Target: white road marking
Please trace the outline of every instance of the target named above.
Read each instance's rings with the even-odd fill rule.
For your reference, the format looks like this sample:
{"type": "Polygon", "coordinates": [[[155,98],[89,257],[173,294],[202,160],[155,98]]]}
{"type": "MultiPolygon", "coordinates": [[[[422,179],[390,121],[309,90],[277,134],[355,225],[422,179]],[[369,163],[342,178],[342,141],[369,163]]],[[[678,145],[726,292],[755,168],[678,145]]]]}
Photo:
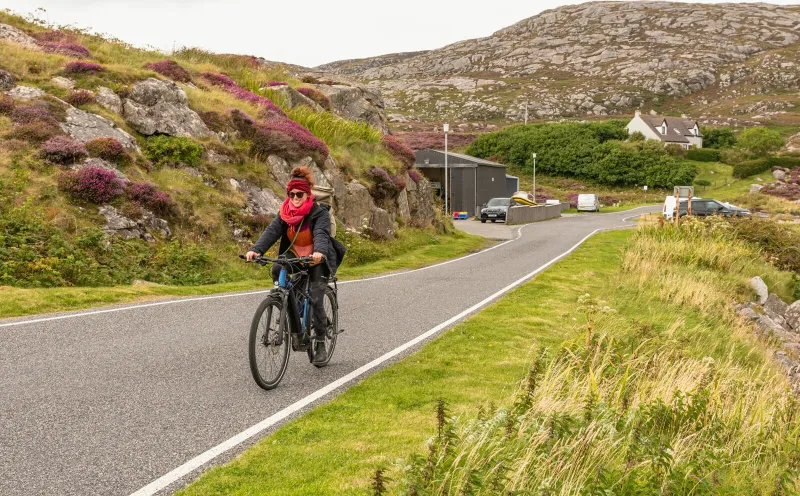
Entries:
{"type": "Polygon", "coordinates": [[[433,336],[449,326],[487,305],[506,293],[516,288],[547,268],[571,253],[590,237],[604,229],[597,229],[589,234],[569,249],[538,268],[467,309],[411,340],[364,365],[335,381],[279,411],[247,429],[195,457],[154,481],[131,494],[131,496],[149,496],[153,495],[204,465],[220,455],[255,436],[335,390],[421,342],[433,336]]]}
{"type": "MultiPolygon", "coordinates": [[[[254,295],[270,292],[271,288],[267,290],[258,290],[227,294],[206,296],[131,305],[123,307],[89,311],[78,313],[4,323],[0,323],[0,328],[19,326],[38,323],[61,320],[108,313],[160,306],[215,299],[254,295]]],[[[406,275],[425,270],[430,270],[445,265],[461,261],[474,256],[480,255],[520,239],[523,225],[517,228],[517,236],[513,239],[498,244],[478,252],[469,254],[462,257],[420,268],[367,278],[342,281],[338,285],[354,283],[365,282],[406,275]]]]}

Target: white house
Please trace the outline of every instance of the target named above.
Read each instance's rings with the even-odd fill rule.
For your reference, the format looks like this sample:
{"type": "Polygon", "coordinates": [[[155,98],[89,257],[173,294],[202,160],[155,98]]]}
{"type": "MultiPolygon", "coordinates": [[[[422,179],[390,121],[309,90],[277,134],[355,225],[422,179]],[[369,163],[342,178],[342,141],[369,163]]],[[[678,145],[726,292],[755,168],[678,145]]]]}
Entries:
{"type": "Polygon", "coordinates": [[[629,133],[639,132],[644,135],[646,139],[658,140],[662,141],[665,145],[672,144],[677,144],[688,150],[692,146],[698,148],[702,148],[702,137],[699,126],[697,122],[680,118],[660,116],[658,115],[643,115],[637,110],[633,119],[628,123],[626,127],[629,133]]]}

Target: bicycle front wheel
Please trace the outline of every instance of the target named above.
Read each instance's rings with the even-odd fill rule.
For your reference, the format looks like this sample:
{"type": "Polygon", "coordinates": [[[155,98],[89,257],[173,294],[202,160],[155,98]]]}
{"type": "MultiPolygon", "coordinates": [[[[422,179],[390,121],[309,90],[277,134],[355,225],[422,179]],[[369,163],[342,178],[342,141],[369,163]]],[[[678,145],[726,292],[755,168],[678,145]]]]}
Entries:
{"type": "Polygon", "coordinates": [[[259,306],[252,321],[249,339],[249,362],[252,375],[256,383],[265,390],[270,390],[276,387],[282,379],[287,369],[289,356],[289,335],[286,315],[282,310],[282,301],[278,295],[270,295],[259,306]]]}

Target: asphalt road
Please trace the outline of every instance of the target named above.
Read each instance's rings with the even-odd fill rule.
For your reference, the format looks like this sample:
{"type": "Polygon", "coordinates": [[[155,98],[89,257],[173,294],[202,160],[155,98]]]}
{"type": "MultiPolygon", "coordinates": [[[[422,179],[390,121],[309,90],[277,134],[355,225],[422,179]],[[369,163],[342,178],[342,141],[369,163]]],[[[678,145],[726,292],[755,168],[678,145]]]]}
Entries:
{"type": "MultiPolygon", "coordinates": [[[[269,393],[258,388],[250,376],[247,359],[247,335],[252,314],[264,294],[245,294],[222,298],[190,299],[167,305],[127,307],[104,313],[77,312],[66,319],[32,322],[38,318],[0,320],[0,495],[129,495],[201,453],[453,317],[567,251],[594,230],[618,228],[631,224],[622,219],[659,208],[650,207],[622,213],[581,215],[528,225],[522,229],[520,238],[486,252],[453,263],[386,278],[350,282],[340,286],[340,322],[346,332],[340,336],[334,358],[327,368],[318,370],[309,364],[304,353],[295,353],[281,386],[269,393]]],[[[178,489],[210,465],[206,465],[166,488],[165,493],[178,489]]],[[[240,445],[213,462],[219,462],[243,450],[240,445]]]]}

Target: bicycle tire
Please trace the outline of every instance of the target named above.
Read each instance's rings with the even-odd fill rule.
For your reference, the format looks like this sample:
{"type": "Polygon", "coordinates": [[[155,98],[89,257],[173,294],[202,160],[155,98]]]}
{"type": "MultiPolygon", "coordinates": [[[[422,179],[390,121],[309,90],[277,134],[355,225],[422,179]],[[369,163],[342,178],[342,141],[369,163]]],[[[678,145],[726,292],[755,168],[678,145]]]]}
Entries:
{"type": "Polygon", "coordinates": [[[327,358],[324,362],[314,363],[314,345],[310,346],[307,352],[309,359],[314,366],[318,368],[322,368],[329,364],[335,349],[338,333],[338,301],[335,293],[331,287],[327,287],[325,293],[325,299],[329,304],[326,308],[326,317],[331,320],[332,324],[327,330],[325,340],[327,354],[327,358]],[[330,309],[331,314],[327,315],[330,309]]]}
{"type": "Polygon", "coordinates": [[[258,386],[266,390],[272,390],[279,384],[286,372],[290,355],[289,346],[290,338],[288,330],[287,317],[284,311],[281,298],[277,295],[271,295],[264,299],[257,309],[252,321],[249,338],[248,351],[251,374],[258,386]],[[276,360],[269,360],[269,370],[275,372],[265,377],[260,368],[259,356],[262,352],[268,359],[270,354],[275,356],[279,351],[283,354],[276,360]],[[266,315],[266,323],[265,330],[267,334],[259,333],[266,315]],[[277,312],[277,319],[274,318],[277,312]]]}

